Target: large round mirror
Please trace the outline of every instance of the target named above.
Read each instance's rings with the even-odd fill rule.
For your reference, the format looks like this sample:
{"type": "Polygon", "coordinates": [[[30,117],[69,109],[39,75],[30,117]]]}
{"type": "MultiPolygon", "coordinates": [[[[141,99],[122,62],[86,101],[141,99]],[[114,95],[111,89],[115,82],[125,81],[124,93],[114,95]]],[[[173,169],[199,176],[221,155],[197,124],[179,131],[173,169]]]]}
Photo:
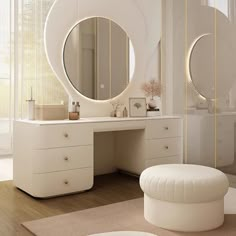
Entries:
{"type": "Polygon", "coordinates": [[[126,89],[134,74],[135,61],[134,50],[131,41],[125,31],[117,24],[109,19],[98,17],[94,17],[83,20],[74,27],[69,34],[66,40],[64,48],[64,67],[68,78],[75,89],[88,98],[98,100],[107,100],[117,96],[126,89]]]}

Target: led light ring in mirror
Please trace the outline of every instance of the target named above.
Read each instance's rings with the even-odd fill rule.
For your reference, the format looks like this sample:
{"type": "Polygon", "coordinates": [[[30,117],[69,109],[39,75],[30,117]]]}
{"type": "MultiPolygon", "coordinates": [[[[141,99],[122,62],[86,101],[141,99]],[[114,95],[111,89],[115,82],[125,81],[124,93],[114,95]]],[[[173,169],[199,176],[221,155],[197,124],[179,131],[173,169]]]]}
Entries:
{"type": "MultiPolygon", "coordinates": [[[[205,92],[200,89],[199,90],[199,86],[197,78],[195,80],[195,75],[193,71],[193,65],[195,62],[194,58],[195,60],[194,53],[196,52],[195,48],[196,50],[197,45],[203,38],[212,35],[209,33],[201,35],[199,37],[195,39],[189,49],[187,59],[187,65],[186,71],[187,69],[188,82],[193,84],[193,86],[196,92],[203,98],[209,99],[209,98],[205,92]]],[[[214,86],[214,71],[214,67],[206,65],[208,64],[204,64],[208,69],[212,69],[213,70],[211,74],[212,75],[207,78],[213,79],[213,81],[211,81],[211,87],[214,86]]],[[[213,61],[212,60],[208,60],[209,63],[213,61]]],[[[200,60],[196,61],[199,62],[203,62],[200,60]]],[[[203,68],[203,73],[205,73],[205,71],[203,68]]]]}
{"type": "Polygon", "coordinates": [[[193,83],[194,87],[198,93],[206,99],[211,100],[217,98],[221,98],[227,96],[234,82],[235,74],[236,73],[232,58],[232,49],[226,39],[223,39],[222,35],[218,36],[216,45],[214,37],[211,33],[207,33],[200,36],[193,42],[189,50],[187,61],[187,73],[189,80],[193,83]]]}
{"type": "Polygon", "coordinates": [[[88,98],[98,100],[105,100],[113,98],[119,95],[126,89],[133,77],[135,65],[135,59],[133,45],[126,32],[117,24],[115,22],[103,17],[91,17],[81,21],[73,27],[67,36],[64,47],[63,54],[64,68],[67,76],[72,86],[80,93],[88,98]]]}

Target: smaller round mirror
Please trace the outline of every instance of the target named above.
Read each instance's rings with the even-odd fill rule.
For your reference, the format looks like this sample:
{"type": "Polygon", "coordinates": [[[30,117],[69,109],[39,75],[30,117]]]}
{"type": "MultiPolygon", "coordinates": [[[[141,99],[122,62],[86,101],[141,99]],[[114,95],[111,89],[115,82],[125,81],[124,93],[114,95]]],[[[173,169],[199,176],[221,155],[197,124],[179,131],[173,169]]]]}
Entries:
{"type": "Polygon", "coordinates": [[[195,42],[191,50],[189,68],[191,79],[193,83],[196,90],[204,97],[209,100],[217,98],[222,98],[227,96],[231,88],[235,81],[236,73],[236,68],[234,64],[235,58],[234,53],[235,49],[232,45],[231,41],[226,38],[221,34],[217,36],[217,44],[215,43],[215,39],[214,35],[210,34],[206,34],[199,37],[195,42]]]}
{"type": "Polygon", "coordinates": [[[88,98],[96,100],[107,100],[116,97],[126,89],[133,76],[135,67],[135,58],[133,46],[126,32],[116,23],[108,19],[100,17],[94,17],[83,20],[72,29],[67,38],[64,47],[63,60],[64,58],[64,68],[68,78],[75,89],[88,98]]]}

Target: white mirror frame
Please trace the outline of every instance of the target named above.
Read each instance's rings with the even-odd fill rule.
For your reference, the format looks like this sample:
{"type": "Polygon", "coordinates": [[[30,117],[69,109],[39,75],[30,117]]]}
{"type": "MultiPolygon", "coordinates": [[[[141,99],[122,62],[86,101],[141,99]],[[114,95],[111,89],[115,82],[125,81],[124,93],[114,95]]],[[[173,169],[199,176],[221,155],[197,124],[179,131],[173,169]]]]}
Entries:
{"type": "Polygon", "coordinates": [[[145,0],[127,0],[123,1],[117,0],[56,0],[51,9],[48,15],[45,26],[45,48],[48,61],[51,67],[59,80],[62,84],[66,91],[70,96],[72,100],[81,101],[81,113],[85,116],[101,116],[108,115],[111,110],[110,100],[108,101],[95,101],[85,97],[82,95],[71,86],[64,69],[63,56],[63,51],[66,38],[69,33],[74,26],[83,19],[90,18],[95,16],[108,18],[120,25],[128,34],[133,44],[135,53],[135,70],[132,81],[124,92],[112,100],[117,99],[122,101],[126,100],[131,96],[141,96],[137,89],[137,88],[146,77],[149,60],[156,48],[157,43],[160,39],[161,31],[161,0],[149,0],[148,4],[145,0]],[[90,108],[85,110],[88,106],[90,108]]]}

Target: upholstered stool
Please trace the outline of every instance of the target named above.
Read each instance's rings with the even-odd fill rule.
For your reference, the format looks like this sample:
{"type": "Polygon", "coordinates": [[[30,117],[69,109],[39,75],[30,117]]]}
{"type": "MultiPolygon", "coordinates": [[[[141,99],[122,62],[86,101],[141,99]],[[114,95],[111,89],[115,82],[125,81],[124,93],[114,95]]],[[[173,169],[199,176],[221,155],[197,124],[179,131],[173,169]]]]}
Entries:
{"type": "Polygon", "coordinates": [[[163,228],[171,230],[187,232],[207,231],[218,227],[222,225],[224,221],[224,197],[228,190],[229,185],[227,177],[219,170],[208,167],[196,165],[178,164],[173,164],[169,165],[162,165],[151,167],[143,171],[140,178],[140,185],[144,193],[144,218],[150,223],[163,228]]]}

